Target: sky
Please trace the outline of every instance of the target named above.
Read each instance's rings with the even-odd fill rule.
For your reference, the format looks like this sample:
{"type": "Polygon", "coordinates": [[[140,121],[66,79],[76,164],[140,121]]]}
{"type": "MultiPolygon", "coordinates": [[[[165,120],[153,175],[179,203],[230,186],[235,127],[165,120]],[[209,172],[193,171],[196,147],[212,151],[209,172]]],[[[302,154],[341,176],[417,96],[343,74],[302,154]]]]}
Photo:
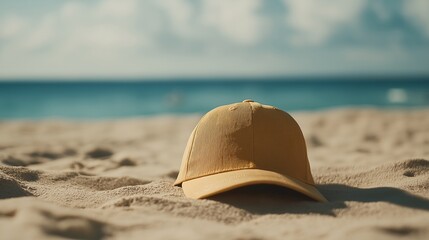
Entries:
{"type": "Polygon", "coordinates": [[[99,0],[95,1],[25,0],[1,0],[0,5],[0,79],[27,78],[105,78],[202,77],[312,76],[353,74],[398,75],[429,75],[429,0],[423,0],[265,0],[99,0]]]}

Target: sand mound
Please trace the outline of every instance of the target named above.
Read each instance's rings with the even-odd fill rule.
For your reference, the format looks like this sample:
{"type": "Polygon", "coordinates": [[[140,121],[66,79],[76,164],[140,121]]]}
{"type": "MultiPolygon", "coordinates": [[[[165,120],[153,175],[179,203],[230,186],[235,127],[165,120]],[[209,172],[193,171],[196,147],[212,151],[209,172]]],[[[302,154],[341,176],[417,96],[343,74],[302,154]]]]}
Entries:
{"type": "Polygon", "coordinates": [[[13,178],[4,174],[0,171],[0,190],[1,188],[0,195],[0,199],[20,197],[33,195],[25,189],[27,188],[27,187],[21,184],[13,178]]]}
{"type": "Polygon", "coordinates": [[[3,122],[0,127],[0,230],[3,239],[35,239],[58,238],[93,239],[112,238],[141,239],[286,239],[400,239],[404,238],[429,239],[429,110],[404,111],[356,110],[341,109],[321,112],[293,114],[301,125],[307,140],[313,173],[319,189],[330,202],[326,203],[315,202],[298,193],[280,187],[261,185],[238,189],[204,200],[194,200],[185,198],[180,187],[173,186],[187,139],[198,118],[194,116],[184,117],[170,117],[98,122],[41,121],[37,122],[3,122]]]}

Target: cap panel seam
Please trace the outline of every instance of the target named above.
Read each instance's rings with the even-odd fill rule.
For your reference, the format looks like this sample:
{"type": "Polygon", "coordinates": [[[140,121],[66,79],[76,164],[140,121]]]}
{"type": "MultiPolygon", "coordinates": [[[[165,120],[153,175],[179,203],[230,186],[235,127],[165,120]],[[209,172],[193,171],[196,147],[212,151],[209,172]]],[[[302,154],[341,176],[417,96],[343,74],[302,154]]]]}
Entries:
{"type": "MultiPolygon", "coordinates": [[[[194,144],[195,140],[198,130],[200,123],[201,119],[202,120],[201,118],[197,125],[195,129],[195,131],[192,141],[191,146],[189,152],[191,153],[189,153],[186,165],[186,172],[184,178],[186,182],[187,179],[188,174],[189,176],[189,161],[191,158],[193,151],[194,144]]],[[[204,119],[204,116],[203,117],[204,119]]]]}
{"type": "Polygon", "coordinates": [[[306,162],[307,169],[306,174],[306,179],[310,179],[314,182],[315,182],[313,177],[311,173],[311,167],[310,160],[308,156],[308,152],[306,140],[304,136],[304,132],[302,131],[301,127],[297,121],[288,113],[284,111],[280,110],[281,111],[289,117],[296,125],[299,132],[300,132],[304,142],[305,156],[307,161],[306,162]]]}
{"type": "Polygon", "coordinates": [[[254,109],[252,103],[253,102],[249,102],[250,107],[251,111],[251,118],[252,134],[252,161],[250,165],[251,166],[253,162],[253,165],[255,165],[255,146],[254,142],[255,138],[254,123],[254,109]]]}

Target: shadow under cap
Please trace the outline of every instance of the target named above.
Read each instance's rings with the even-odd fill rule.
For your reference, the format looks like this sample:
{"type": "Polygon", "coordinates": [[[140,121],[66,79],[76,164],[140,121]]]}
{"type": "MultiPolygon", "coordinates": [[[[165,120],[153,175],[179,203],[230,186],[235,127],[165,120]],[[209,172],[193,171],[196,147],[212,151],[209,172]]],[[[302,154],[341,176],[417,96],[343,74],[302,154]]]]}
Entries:
{"type": "Polygon", "coordinates": [[[280,186],[260,184],[262,185],[252,185],[231,190],[208,198],[209,199],[233,206],[244,210],[250,213],[259,215],[270,214],[307,214],[311,213],[329,216],[336,216],[335,210],[348,208],[346,202],[356,202],[367,203],[384,202],[407,208],[429,211],[429,199],[415,195],[401,189],[390,187],[360,188],[339,184],[335,184],[317,185],[317,187],[323,195],[327,198],[329,202],[323,203],[315,201],[308,197],[298,192],[280,186]]]}

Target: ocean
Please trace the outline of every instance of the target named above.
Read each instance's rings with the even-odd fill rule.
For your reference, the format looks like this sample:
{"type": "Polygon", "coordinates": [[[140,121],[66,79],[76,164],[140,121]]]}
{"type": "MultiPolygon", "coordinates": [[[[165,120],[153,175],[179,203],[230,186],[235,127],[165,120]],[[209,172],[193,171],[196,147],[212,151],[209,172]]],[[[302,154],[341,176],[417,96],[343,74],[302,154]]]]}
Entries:
{"type": "Polygon", "coordinates": [[[44,119],[49,118],[72,119],[110,119],[165,114],[175,114],[204,113],[217,106],[249,99],[269,105],[273,105],[286,111],[307,111],[343,107],[408,108],[422,108],[429,107],[429,77],[403,77],[398,79],[380,78],[349,79],[339,78],[332,78],[260,79],[213,79],[189,80],[183,79],[134,81],[129,80],[89,81],[0,81],[0,119],[44,119]]]}

